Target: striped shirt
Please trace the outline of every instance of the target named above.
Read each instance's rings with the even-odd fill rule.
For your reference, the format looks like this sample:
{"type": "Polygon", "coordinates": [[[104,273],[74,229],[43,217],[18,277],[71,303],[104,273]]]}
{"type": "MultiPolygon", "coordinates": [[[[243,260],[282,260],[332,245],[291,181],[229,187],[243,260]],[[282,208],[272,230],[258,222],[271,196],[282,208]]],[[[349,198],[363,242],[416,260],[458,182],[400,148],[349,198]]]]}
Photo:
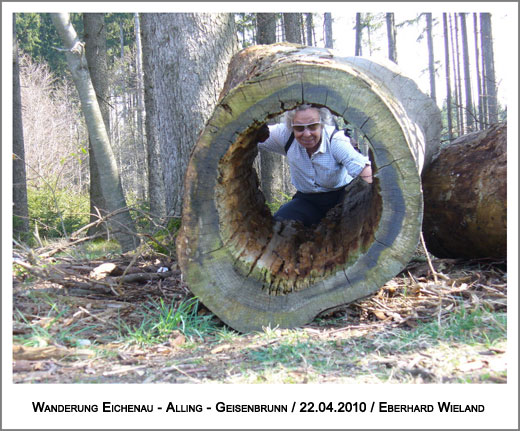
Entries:
{"type": "MultiPolygon", "coordinates": [[[[334,130],[334,126],[325,126],[322,135],[321,143],[317,151],[309,157],[306,149],[294,140],[286,155],[291,174],[291,181],[297,190],[304,193],[317,193],[333,191],[342,188],[359,175],[366,165],[370,165],[369,159],[358,152],[354,149],[348,137],[342,132],[336,133],[331,142],[330,137],[334,130]]],[[[273,152],[285,155],[285,146],[292,132],[283,124],[269,126],[270,136],[265,142],[257,144],[259,149],[273,152]]]]}

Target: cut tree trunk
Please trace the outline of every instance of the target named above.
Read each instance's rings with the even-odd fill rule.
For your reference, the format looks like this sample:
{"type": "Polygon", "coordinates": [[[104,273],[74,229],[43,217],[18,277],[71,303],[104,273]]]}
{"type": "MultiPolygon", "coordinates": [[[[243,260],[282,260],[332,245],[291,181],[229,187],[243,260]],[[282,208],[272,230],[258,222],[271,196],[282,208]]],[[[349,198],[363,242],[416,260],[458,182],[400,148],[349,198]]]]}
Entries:
{"type": "Polygon", "coordinates": [[[401,271],[413,255],[420,237],[423,208],[420,173],[438,146],[441,127],[440,113],[431,99],[419,91],[415,83],[401,74],[395,64],[374,62],[360,57],[336,57],[330,50],[285,44],[254,46],[242,51],[233,58],[221,99],[193,151],[186,178],[182,226],[177,242],[179,264],[192,292],[225,323],[240,331],[258,330],[265,326],[294,327],[308,323],[321,312],[375,293],[383,284],[401,271]],[[275,222],[258,187],[259,182],[252,166],[257,150],[255,135],[266,121],[304,102],[327,107],[357,129],[368,140],[375,179],[371,186],[361,180],[352,182],[343,202],[331,211],[316,228],[306,228],[295,222],[275,222]]]}
{"type": "Polygon", "coordinates": [[[450,145],[441,150],[438,157],[423,172],[424,216],[423,226],[425,241],[430,252],[439,258],[506,258],[507,251],[507,123],[500,123],[482,131],[471,133],[458,138],[450,145]]]}

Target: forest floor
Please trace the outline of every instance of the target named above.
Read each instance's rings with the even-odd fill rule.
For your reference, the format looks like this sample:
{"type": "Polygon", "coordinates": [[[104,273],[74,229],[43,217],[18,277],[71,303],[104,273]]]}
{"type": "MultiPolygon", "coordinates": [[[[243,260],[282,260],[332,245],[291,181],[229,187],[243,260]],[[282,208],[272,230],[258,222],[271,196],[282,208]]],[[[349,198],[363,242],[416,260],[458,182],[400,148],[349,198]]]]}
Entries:
{"type": "Polygon", "coordinates": [[[300,328],[285,330],[266,328],[262,331],[240,334],[229,328],[201,304],[194,300],[174,262],[165,262],[160,255],[139,256],[133,259],[119,255],[93,259],[82,259],[69,256],[38,258],[28,255],[15,257],[13,283],[13,383],[310,383],[507,383],[507,275],[504,262],[433,259],[434,273],[426,259],[416,259],[372,296],[321,314],[313,322],[300,328]],[[172,268],[165,272],[157,272],[163,265],[172,268]]]}

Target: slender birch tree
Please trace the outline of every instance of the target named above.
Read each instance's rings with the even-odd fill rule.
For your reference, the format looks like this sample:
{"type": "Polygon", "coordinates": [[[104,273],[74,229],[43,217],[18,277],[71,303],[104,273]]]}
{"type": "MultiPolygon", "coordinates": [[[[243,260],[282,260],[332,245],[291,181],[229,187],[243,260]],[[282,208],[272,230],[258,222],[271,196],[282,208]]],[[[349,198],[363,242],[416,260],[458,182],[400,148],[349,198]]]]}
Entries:
{"type": "Polygon", "coordinates": [[[109,139],[102,115],[91,80],[85,55],[85,46],[79,39],[70,21],[69,13],[52,13],[51,17],[64,45],[67,62],[74,82],[78,92],[89,135],[96,157],[96,161],[102,187],[103,196],[107,206],[107,210],[114,214],[110,219],[110,225],[115,236],[121,246],[123,252],[131,251],[137,247],[140,241],[136,234],[135,225],[130,215],[123,192],[115,158],[111,148],[109,139]]]}

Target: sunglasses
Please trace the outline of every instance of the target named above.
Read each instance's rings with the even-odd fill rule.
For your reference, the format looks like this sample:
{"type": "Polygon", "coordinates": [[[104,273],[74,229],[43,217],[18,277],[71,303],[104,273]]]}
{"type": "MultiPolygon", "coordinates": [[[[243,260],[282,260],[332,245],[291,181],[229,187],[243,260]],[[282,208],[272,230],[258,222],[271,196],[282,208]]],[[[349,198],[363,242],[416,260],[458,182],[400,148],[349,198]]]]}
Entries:
{"type": "Polygon", "coordinates": [[[293,124],[292,127],[295,132],[299,132],[300,133],[304,132],[305,128],[311,132],[318,131],[321,126],[322,122],[315,122],[317,123],[303,124],[299,124],[297,125],[293,124]]]}

